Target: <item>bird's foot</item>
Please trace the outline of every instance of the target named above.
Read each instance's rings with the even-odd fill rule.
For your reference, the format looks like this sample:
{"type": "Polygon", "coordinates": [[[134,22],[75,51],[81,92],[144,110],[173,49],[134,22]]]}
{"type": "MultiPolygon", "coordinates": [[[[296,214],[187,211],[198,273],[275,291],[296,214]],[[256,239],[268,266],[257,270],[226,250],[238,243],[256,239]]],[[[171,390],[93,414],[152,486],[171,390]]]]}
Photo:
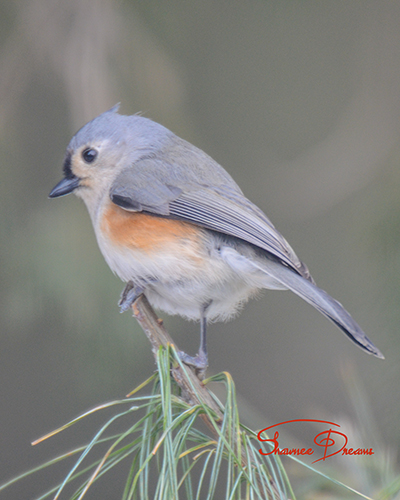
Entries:
{"type": "Polygon", "coordinates": [[[122,292],[118,305],[120,308],[120,312],[122,313],[128,310],[139,296],[143,294],[144,290],[142,287],[133,284],[133,282],[129,281],[122,292]]]}
{"type": "Polygon", "coordinates": [[[205,375],[208,365],[208,357],[206,353],[200,351],[196,356],[191,356],[182,351],[179,351],[178,354],[182,362],[189,366],[193,368],[198,378],[202,381],[205,377],[205,375]]]}

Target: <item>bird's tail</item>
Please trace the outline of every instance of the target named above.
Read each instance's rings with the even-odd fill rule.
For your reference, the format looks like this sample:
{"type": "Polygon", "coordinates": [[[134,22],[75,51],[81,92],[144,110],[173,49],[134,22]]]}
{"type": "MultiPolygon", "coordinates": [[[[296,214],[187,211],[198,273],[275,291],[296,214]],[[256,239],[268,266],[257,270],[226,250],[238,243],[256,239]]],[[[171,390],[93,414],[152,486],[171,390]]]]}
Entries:
{"type": "Polygon", "coordinates": [[[369,340],[360,327],[338,301],[335,300],[324,291],[289,268],[282,264],[268,259],[261,263],[258,261],[256,265],[258,268],[281,283],[313,306],[325,316],[338,326],[349,338],[368,353],[374,355],[379,358],[384,359],[384,357],[378,348],[369,340]]]}

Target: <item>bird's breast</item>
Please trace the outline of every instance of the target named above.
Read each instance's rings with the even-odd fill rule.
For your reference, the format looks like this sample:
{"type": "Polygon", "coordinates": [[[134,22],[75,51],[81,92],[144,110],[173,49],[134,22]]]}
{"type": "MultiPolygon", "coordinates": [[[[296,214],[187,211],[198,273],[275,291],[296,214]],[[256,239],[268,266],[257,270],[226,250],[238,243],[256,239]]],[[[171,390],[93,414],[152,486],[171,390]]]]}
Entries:
{"type": "Polygon", "coordinates": [[[149,253],[153,253],[157,252],[161,249],[165,249],[176,245],[191,248],[198,246],[201,236],[202,230],[191,224],[185,222],[163,218],[138,212],[130,212],[110,203],[102,215],[100,228],[112,244],[149,253]]]}
{"type": "Polygon", "coordinates": [[[192,319],[198,318],[203,305],[212,302],[209,311],[210,319],[226,319],[234,313],[239,305],[255,292],[254,287],[244,283],[237,273],[221,258],[218,250],[219,240],[214,233],[189,223],[159,217],[138,212],[129,212],[111,203],[103,211],[95,229],[100,248],[110,268],[124,281],[133,281],[138,284],[148,285],[146,292],[151,304],[172,314],[177,313],[192,319]]]}
{"type": "Polygon", "coordinates": [[[194,275],[204,264],[203,260],[207,258],[204,237],[204,230],[189,223],[159,217],[138,212],[129,212],[111,203],[102,212],[96,232],[100,248],[107,262],[113,271],[124,281],[141,279],[147,276],[151,278],[166,281],[173,279],[179,279],[183,276],[189,277],[194,275]]]}

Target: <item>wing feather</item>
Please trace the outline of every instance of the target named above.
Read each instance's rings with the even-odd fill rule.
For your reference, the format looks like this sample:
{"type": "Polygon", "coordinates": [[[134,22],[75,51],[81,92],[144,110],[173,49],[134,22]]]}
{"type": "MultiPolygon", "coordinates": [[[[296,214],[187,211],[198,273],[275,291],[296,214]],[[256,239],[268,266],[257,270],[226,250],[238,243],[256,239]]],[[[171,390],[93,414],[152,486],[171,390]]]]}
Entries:
{"type": "Polygon", "coordinates": [[[311,279],[308,269],[298,258],[288,243],[256,206],[252,205],[246,198],[242,197],[247,203],[240,204],[210,189],[203,188],[198,190],[183,193],[176,199],[169,203],[169,212],[171,216],[190,222],[215,231],[239,238],[265,250],[308,279],[311,279]]]}
{"type": "Polygon", "coordinates": [[[152,214],[186,221],[214,231],[238,238],[266,251],[307,279],[312,281],[309,271],[296,255],[292,248],[262,211],[245,197],[235,182],[217,163],[207,164],[209,181],[206,185],[206,178],[200,178],[195,168],[191,169],[178,164],[172,164],[161,159],[151,158],[143,159],[123,170],[117,177],[110,191],[110,199],[122,208],[129,211],[141,211],[152,214]]]}

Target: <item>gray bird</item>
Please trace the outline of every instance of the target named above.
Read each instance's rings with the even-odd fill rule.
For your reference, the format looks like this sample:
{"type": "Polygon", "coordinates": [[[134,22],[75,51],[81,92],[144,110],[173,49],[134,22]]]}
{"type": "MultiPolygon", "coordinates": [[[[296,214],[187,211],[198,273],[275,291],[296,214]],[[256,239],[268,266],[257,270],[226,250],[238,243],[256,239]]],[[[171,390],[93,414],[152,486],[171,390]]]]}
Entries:
{"type": "Polygon", "coordinates": [[[261,210],[245,197],[230,175],[208,155],[159,124],[141,116],[125,116],[118,114],[116,106],[91,121],[78,131],[67,147],[64,163],[64,177],[48,195],[53,198],[73,192],[86,203],[101,252],[112,271],[127,283],[120,300],[121,311],[127,310],[140,294],[144,293],[153,306],[169,313],[201,321],[201,342],[198,354],[193,357],[181,352],[182,359],[203,373],[207,367],[206,328],[208,321],[226,320],[234,316],[240,307],[261,289],[290,289],[335,323],[351,340],[368,353],[384,358],[341,304],[315,285],[307,267],[301,262],[287,242],[261,210]]]}

